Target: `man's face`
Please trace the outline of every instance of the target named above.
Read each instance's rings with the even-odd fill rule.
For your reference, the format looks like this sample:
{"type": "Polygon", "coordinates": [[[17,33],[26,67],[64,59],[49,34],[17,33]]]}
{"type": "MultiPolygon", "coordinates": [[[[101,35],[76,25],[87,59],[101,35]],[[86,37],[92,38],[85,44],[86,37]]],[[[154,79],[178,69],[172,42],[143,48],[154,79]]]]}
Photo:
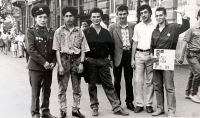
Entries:
{"type": "Polygon", "coordinates": [[[19,36],[20,35],[23,33],[19,32],[19,36]]]}
{"type": "Polygon", "coordinates": [[[47,25],[47,19],[48,21],[47,16],[47,14],[40,14],[42,15],[37,15],[35,18],[36,24],[42,27],[47,25]]]}
{"type": "Polygon", "coordinates": [[[127,18],[128,14],[126,10],[122,11],[118,11],[117,15],[119,19],[120,23],[125,22],[127,22],[127,18]]]}
{"type": "Polygon", "coordinates": [[[160,24],[162,24],[166,19],[166,14],[165,16],[163,11],[156,11],[155,15],[157,23],[160,24]]]}
{"type": "Polygon", "coordinates": [[[101,17],[100,13],[92,13],[91,16],[91,18],[90,18],[93,24],[95,25],[99,25],[101,21],[101,17]]]}
{"type": "Polygon", "coordinates": [[[150,20],[151,14],[152,13],[148,13],[150,12],[146,9],[142,10],[141,9],[140,14],[141,18],[143,22],[148,22],[150,20]]]}
{"type": "Polygon", "coordinates": [[[71,14],[71,12],[69,12],[65,13],[65,15],[63,17],[64,21],[66,25],[72,25],[74,22],[74,18],[75,20],[74,15],[71,14]]]}

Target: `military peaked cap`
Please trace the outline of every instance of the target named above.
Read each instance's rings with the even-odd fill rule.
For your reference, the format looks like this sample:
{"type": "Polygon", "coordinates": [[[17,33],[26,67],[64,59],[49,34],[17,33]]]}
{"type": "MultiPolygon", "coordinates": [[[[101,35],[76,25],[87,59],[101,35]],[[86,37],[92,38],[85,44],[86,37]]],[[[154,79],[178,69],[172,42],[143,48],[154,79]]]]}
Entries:
{"type": "Polygon", "coordinates": [[[36,15],[40,15],[46,13],[48,17],[50,13],[50,10],[48,6],[44,4],[40,3],[39,3],[35,5],[34,5],[31,11],[33,17],[38,16],[36,15]]]}

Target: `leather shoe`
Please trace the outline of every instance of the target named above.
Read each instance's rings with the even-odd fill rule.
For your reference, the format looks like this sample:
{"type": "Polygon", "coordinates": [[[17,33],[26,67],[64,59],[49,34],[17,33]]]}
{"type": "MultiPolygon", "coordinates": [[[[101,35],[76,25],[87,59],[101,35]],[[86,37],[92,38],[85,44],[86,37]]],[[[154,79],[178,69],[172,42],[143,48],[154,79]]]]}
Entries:
{"type": "Polygon", "coordinates": [[[143,107],[140,107],[138,106],[136,107],[134,112],[137,113],[141,112],[142,110],[143,112],[143,107]]]}
{"type": "Polygon", "coordinates": [[[157,116],[165,113],[164,112],[164,111],[160,109],[157,109],[156,111],[152,113],[152,116],[157,116]]]}
{"type": "Polygon", "coordinates": [[[42,115],[42,117],[40,118],[58,118],[54,116],[49,113],[48,114],[42,115]]]}
{"type": "Polygon", "coordinates": [[[129,114],[129,113],[125,111],[124,111],[122,108],[113,114],[118,115],[128,116],[129,114]]]}
{"type": "Polygon", "coordinates": [[[60,114],[60,118],[66,118],[67,117],[67,113],[63,111],[61,111],[60,114]]]}
{"type": "Polygon", "coordinates": [[[92,115],[94,116],[98,116],[98,109],[92,109],[92,115]]]}
{"type": "Polygon", "coordinates": [[[135,107],[134,107],[133,103],[127,103],[126,106],[127,104],[127,108],[133,111],[134,111],[135,107]]]}
{"type": "Polygon", "coordinates": [[[85,116],[78,110],[76,111],[72,111],[72,116],[78,117],[81,118],[85,118],[85,116]]]}
{"type": "Polygon", "coordinates": [[[153,113],[153,109],[152,106],[146,106],[146,109],[147,113],[153,113]]]}

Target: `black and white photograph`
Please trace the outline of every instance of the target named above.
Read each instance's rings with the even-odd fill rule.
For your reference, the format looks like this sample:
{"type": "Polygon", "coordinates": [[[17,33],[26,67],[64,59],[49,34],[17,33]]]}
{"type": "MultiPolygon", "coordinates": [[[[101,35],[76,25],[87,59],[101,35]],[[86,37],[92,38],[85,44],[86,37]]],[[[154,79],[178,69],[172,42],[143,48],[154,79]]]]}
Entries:
{"type": "Polygon", "coordinates": [[[200,25],[200,0],[0,0],[0,118],[102,118],[165,117],[200,117],[200,25]]]}

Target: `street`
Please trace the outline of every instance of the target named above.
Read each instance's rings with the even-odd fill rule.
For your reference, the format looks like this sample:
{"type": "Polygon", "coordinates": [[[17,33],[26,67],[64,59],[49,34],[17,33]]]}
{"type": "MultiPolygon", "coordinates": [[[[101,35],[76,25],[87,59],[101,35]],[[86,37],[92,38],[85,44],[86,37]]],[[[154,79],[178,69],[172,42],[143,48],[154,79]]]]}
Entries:
{"type": "MultiPolygon", "coordinates": [[[[7,56],[0,53],[0,118],[31,118],[30,110],[31,94],[31,89],[29,81],[28,72],[26,68],[26,62],[25,58],[13,58],[12,54],[10,51],[7,56]]],[[[200,117],[200,104],[194,103],[190,100],[184,98],[185,89],[187,81],[189,74],[189,67],[185,65],[175,66],[175,85],[177,105],[176,116],[179,117],[200,117]]],[[[113,114],[111,106],[105,94],[101,85],[98,85],[98,96],[100,105],[99,106],[99,114],[98,118],[122,118],[127,117],[125,118],[140,117],[152,117],[151,114],[146,113],[146,109],[140,113],[135,113],[131,111],[126,108],[125,99],[125,83],[122,78],[121,98],[122,102],[122,107],[129,112],[129,116],[118,116],[113,114]]],[[[50,107],[51,113],[59,118],[59,114],[58,95],[58,87],[56,75],[57,69],[58,68],[54,68],[53,75],[53,79],[51,88],[50,107]]],[[[81,84],[82,90],[81,107],[80,111],[88,118],[92,118],[92,112],[90,108],[89,93],[88,95],[87,84],[82,78],[82,86],[81,84]]],[[[73,101],[71,82],[70,80],[67,92],[67,104],[68,110],[67,114],[68,118],[74,118],[71,114],[71,108],[73,101]]],[[[159,117],[167,117],[166,100],[165,98],[165,113],[159,117]]],[[[154,96],[153,110],[156,110],[156,101],[154,96]]],[[[199,92],[198,94],[199,98],[200,96],[199,92]]]]}

